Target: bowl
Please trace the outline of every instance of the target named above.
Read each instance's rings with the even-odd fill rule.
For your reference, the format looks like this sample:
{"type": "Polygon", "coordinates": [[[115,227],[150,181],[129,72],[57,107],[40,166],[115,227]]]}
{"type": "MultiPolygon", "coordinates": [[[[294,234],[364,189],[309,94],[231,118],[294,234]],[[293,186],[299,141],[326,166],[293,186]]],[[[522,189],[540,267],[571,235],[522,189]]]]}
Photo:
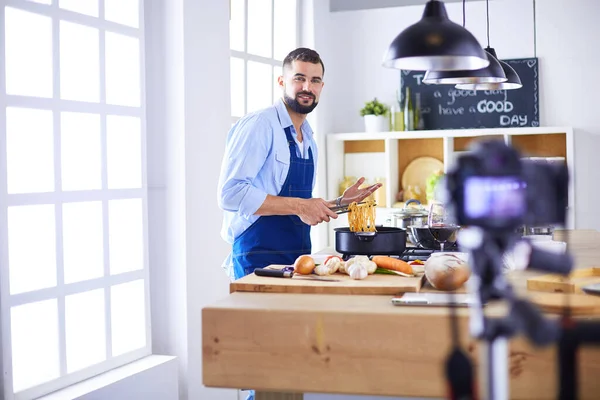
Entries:
{"type": "MultiPolygon", "coordinates": [[[[435,239],[429,227],[427,225],[423,226],[408,226],[414,240],[414,244],[421,248],[438,250],[441,248],[440,244],[435,239]]],[[[447,249],[456,245],[459,230],[461,226],[449,225],[448,226],[438,227],[432,229],[441,229],[447,230],[448,237],[444,244],[444,248],[447,249]]]]}

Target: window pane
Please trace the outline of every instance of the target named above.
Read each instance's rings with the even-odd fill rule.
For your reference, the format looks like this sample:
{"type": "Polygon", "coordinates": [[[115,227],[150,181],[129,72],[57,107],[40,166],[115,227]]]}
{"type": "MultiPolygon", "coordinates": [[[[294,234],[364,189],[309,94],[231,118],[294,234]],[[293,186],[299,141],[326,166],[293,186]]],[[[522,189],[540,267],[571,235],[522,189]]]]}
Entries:
{"type": "Polygon", "coordinates": [[[140,10],[139,0],[104,0],[105,3],[104,8],[105,18],[106,20],[137,28],[139,27],[140,13],[139,8],[140,10]]]}
{"type": "Polygon", "coordinates": [[[140,119],[136,117],[114,116],[108,115],[107,120],[107,176],[109,189],[132,188],[142,188],[142,155],[140,119]]]}
{"type": "Polygon", "coordinates": [[[12,350],[13,384],[14,391],[17,392],[40,384],[58,378],[60,373],[58,347],[58,326],[57,299],[53,299],[45,301],[27,304],[11,308],[11,332],[12,350]]]}
{"type": "Polygon", "coordinates": [[[296,48],[297,40],[297,25],[296,21],[297,9],[296,0],[274,0],[274,58],[278,60],[283,60],[287,54],[296,48]]]}
{"type": "Polygon", "coordinates": [[[146,344],[146,330],[144,284],[143,279],[131,282],[117,285],[111,287],[111,314],[112,346],[112,355],[115,356],[144,347],[146,344]]]}
{"type": "Polygon", "coordinates": [[[138,107],[140,104],[140,69],[139,40],[135,38],[110,32],[106,32],[105,40],[106,46],[106,102],[111,104],[138,107]]]}
{"type": "Polygon", "coordinates": [[[230,17],[230,49],[244,52],[245,19],[244,0],[231,0],[230,4],[231,8],[230,17]]]}
{"type": "Polygon", "coordinates": [[[101,149],[100,116],[96,114],[62,112],[61,117],[61,170],[62,190],[67,191],[102,189],[101,170],[101,149]]]}
{"type": "Polygon", "coordinates": [[[98,10],[99,10],[98,4],[98,0],[59,0],[59,7],[64,9],[91,16],[95,17],[99,16],[98,10]]]}
{"type": "Polygon", "coordinates": [[[282,90],[279,86],[278,81],[278,77],[282,75],[282,67],[280,66],[274,66],[273,69],[273,101],[274,101],[282,97],[282,90]]]}
{"type": "Polygon", "coordinates": [[[7,94],[42,97],[52,97],[53,86],[52,82],[53,78],[52,53],[52,31],[51,18],[9,7],[5,7],[5,34],[6,90],[7,94]]]}
{"type": "Polygon", "coordinates": [[[239,117],[243,116],[245,114],[244,109],[245,77],[244,64],[244,60],[239,58],[231,57],[230,71],[231,95],[231,115],[239,117]]]}
{"type": "Polygon", "coordinates": [[[272,57],[272,15],[271,0],[248,0],[248,52],[259,56],[272,57]]]}
{"type": "Polygon", "coordinates": [[[272,92],[272,67],[267,64],[250,61],[248,61],[248,89],[247,96],[248,112],[255,111],[267,107],[272,104],[271,94],[272,92]]]}
{"type": "Polygon", "coordinates": [[[113,200],[109,201],[109,239],[110,264],[110,273],[114,275],[125,272],[142,269],[143,267],[143,232],[142,199],[126,199],[124,200],[113,200]]]}
{"type": "Polygon", "coordinates": [[[98,29],[64,21],[60,21],[60,94],[62,99],[80,101],[99,102],[99,80],[100,76],[99,67],[99,33],[98,29]]]}
{"type": "Polygon", "coordinates": [[[102,203],[98,201],[92,202],[66,203],[62,205],[63,233],[63,250],[64,280],[66,284],[96,278],[103,276],[104,268],[102,203]]]}
{"type": "Polygon", "coordinates": [[[56,286],[56,246],[54,205],[36,205],[8,207],[8,248],[10,293],[15,294],[56,286]]]}
{"type": "Polygon", "coordinates": [[[105,319],[104,288],[65,297],[65,320],[66,342],[66,361],[68,373],[102,362],[106,359],[106,342],[105,319]]]}
{"type": "Polygon", "coordinates": [[[54,152],[53,119],[51,111],[9,107],[6,109],[7,125],[6,133],[7,137],[7,186],[9,194],[17,193],[50,192],[54,190],[54,152]]]}

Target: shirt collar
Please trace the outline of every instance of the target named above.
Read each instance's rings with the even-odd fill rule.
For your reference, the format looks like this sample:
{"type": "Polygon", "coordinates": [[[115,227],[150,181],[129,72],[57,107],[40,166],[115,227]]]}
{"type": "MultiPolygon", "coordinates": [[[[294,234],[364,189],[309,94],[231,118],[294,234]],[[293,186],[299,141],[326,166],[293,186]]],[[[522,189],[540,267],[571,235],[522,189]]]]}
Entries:
{"type": "MultiPolygon", "coordinates": [[[[283,98],[279,98],[275,104],[275,107],[278,114],[279,120],[283,129],[293,125],[287,109],[285,104],[283,98]]],[[[311,138],[313,133],[311,128],[307,120],[305,119],[302,124],[301,127],[303,134],[311,138]]]]}

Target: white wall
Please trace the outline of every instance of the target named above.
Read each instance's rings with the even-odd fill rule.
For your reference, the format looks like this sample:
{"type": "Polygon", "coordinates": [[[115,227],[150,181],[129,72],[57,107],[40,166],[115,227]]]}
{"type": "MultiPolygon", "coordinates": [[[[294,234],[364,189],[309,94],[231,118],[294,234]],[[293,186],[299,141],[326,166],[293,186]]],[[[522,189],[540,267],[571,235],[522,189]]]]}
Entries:
{"type": "MultiPolygon", "coordinates": [[[[540,62],[540,114],[542,126],[572,126],[575,130],[575,156],[576,228],[600,228],[600,213],[596,213],[595,201],[600,195],[600,191],[592,173],[600,168],[600,158],[595,155],[600,147],[600,113],[596,112],[596,97],[600,89],[600,81],[592,76],[600,69],[600,55],[596,50],[596,38],[600,37],[600,25],[596,22],[600,13],[600,2],[596,0],[538,0],[536,4],[537,28],[537,56],[540,62]]],[[[364,102],[375,97],[392,104],[399,84],[399,71],[381,67],[381,60],[388,45],[399,32],[420,19],[423,9],[423,5],[380,9],[329,13],[328,40],[328,58],[324,61],[332,66],[327,81],[327,95],[336,102],[331,109],[330,132],[352,132],[365,130],[358,112],[364,102]]],[[[497,0],[490,2],[490,44],[502,59],[532,57],[534,52],[533,0],[497,0]]],[[[483,47],[487,46],[485,2],[468,2],[466,8],[466,26],[477,38],[483,47]]],[[[446,7],[451,20],[462,24],[462,4],[447,2],[446,7]]]]}
{"type": "Polygon", "coordinates": [[[153,341],[153,352],[178,356],[180,373],[180,399],[238,399],[236,390],[207,389],[202,384],[201,308],[228,294],[228,278],[220,267],[228,252],[228,247],[220,238],[221,213],[217,206],[216,190],[220,164],[230,120],[229,91],[229,10],[227,1],[147,0],[148,129],[150,253],[153,341]]]}

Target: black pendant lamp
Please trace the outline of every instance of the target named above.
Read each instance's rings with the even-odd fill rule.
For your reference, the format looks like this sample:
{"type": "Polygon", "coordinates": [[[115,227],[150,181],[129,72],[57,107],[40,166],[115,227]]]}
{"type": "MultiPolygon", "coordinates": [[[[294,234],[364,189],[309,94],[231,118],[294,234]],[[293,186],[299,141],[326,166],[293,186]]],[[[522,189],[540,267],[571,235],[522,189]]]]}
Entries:
{"type": "Polygon", "coordinates": [[[507,79],[505,72],[501,64],[490,51],[490,48],[486,48],[486,55],[490,63],[486,68],[475,70],[451,71],[427,71],[422,81],[427,84],[467,84],[490,83],[501,83],[506,81],[507,79]]]}
{"type": "MultiPolygon", "coordinates": [[[[484,68],[475,70],[445,71],[427,71],[424,77],[423,82],[427,84],[455,84],[498,83],[503,82],[507,80],[504,70],[495,56],[495,53],[491,53],[489,46],[486,49],[486,56],[489,62],[488,66],[484,68]]],[[[465,0],[463,0],[463,28],[465,25],[465,0]]],[[[489,31],[489,23],[488,25],[488,33],[489,31]]],[[[489,33],[488,35],[488,43],[489,41],[489,33]]]]}
{"type": "Polygon", "coordinates": [[[460,90],[508,90],[521,88],[522,86],[521,80],[516,72],[510,65],[503,61],[499,61],[494,49],[489,47],[489,0],[486,0],[487,28],[487,35],[488,47],[486,48],[486,52],[494,57],[499,63],[506,77],[506,80],[502,82],[463,82],[457,83],[456,88],[460,90]]]}
{"type": "Polygon", "coordinates": [[[436,71],[471,70],[484,68],[489,65],[487,56],[474,36],[467,30],[461,26],[449,20],[444,4],[440,1],[430,0],[426,6],[421,20],[402,31],[392,42],[384,58],[383,66],[398,69],[423,71],[432,70],[436,71]]]}
{"type": "MultiPolygon", "coordinates": [[[[506,62],[498,60],[505,74],[507,79],[505,82],[495,83],[491,82],[483,83],[465,83],[457,84],[455,88],[462,90],[507,90],[518,89],[523,86],[519,77],[515,70],[506,62]]],[[[494,48],[490,48],[485,50],[488,51],[497,58],[494,48]]]]}

